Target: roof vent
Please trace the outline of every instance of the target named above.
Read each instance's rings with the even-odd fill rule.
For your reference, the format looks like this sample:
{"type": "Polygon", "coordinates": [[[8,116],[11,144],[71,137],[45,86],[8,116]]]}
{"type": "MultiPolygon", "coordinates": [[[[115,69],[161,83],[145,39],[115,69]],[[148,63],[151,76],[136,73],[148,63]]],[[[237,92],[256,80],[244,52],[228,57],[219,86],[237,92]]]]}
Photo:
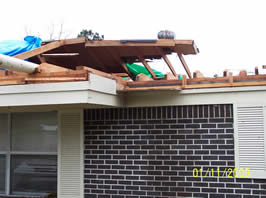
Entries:
{"type": "Polygon", "coordinates": [[[175,39],[175,33],[171,31],[167,30],[163,30],[159,32],[158,35],[158,39],[173,39],[171,40],[175,39]]]}

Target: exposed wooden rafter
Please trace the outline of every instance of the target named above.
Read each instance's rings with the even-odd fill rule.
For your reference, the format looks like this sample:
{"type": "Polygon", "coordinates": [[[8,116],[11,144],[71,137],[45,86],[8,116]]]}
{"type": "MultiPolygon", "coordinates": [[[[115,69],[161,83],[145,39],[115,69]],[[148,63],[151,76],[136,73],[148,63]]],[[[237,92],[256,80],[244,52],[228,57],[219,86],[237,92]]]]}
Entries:
{"type": "Polygon", "coordinates": [[[42,56],[49,57],[47,56],[52,57],[69,57],[78,56],[81,54],[77,53],[54,53],[50,54],[42,54],[42,56]]]}
{"type": "Polygon", "coordinates": [[[139,59],[142,63],[152,76],[153,79],[156,79],[156,76],[154,72],[145,59],[146,58],[141,57],[143,56],[138,56],[139,59]]]}
{"type": "Polygon", "coordinates": [[[173,66],[167,56],[162,50],[161,48],[157,48],[161,55],[164,60],[173,74],[173,75],[177,77],[176,71],[175,70],[173,66]]]}
{"type": "Polygon", "coordinates": [[[55,49],[63,45],[64,45],[63,39],[62,41],[56,41],[45,45],[38,48],[34,49],[33,50],[22,53],[15,56],[13,57],[21,59],[27,59],[32,57],[35,56],[39,55],[45,52],[49,51],[53,49],[55,49]]]}
{"type": "Polygon", "coordinates": [[[192,78],[192,76],[189,68],[182,54],[178,52],[177,53],[179,58],[187,74],[189,78],[192,78]]]}
{"type": "Polygon", "coordinates": [[[156,75],[145,59],[142,52],[140,48],[135,47],[134,50],[136,53],[138,58],[144,66],[152,76],[153,79],[156,79],[156,75]]]}

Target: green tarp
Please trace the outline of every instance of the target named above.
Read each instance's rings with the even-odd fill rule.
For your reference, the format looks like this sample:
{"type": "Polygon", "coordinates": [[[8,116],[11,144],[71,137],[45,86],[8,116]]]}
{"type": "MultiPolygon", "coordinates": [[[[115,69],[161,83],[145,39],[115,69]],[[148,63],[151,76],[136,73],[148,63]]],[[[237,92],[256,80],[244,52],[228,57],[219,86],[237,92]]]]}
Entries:
{"type": "MultiPolygon", "coordinates": [[[[152,76],[147,69],[143,66],[135,64],[126,64],[128,68],[134,79],[135,80],[137,75],[141,73],[142,73],[150,77],[152,77],[152,76]]],[[[164,74],[154,69],[152,69],[154,72],[157,78],[158,77],[164,77],[164,74]]]]}

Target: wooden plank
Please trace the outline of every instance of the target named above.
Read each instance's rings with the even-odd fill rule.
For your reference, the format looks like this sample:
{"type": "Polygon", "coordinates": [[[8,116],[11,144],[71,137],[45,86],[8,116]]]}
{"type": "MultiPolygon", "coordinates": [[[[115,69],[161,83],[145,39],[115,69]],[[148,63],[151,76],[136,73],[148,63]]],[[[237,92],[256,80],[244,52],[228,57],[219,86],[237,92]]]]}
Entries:
{"type": "Polygon", "coordinates": [[[128,87],[121,91],[125,92],[126,90],[126,92],[131,91],[149,91],[153,90],[151,91],[160,90],[174,90],[178,91],[182,89],[181,86],[162,86],[158,87],[146,87],[130,88],[128,87]]]}
{"type": "Polygon", "coordinates": [[[186,62],[185,61],[185,60],[182,54],[181,53],[177,53],[180,60],[186,72],[190,79],[191,77],[192,79],[192,76],[189,68],[186,62]]]}
{"type": "Polygon", "coordinates": [[[0,70],[0,77],[2,77],[6,76],[6,70],[0,70]]]}
{"type": "Polygon", "coordinates": [[[183,75],[182,78],[182,86],[180,86],[184,89],[187,85],[187,81],[186,77],[187,79],[186,75],[183,75]]]}
{"type": "Polygon", "coordinates": [[[126,73],[112,73],[110,74],[116,76],[121,77],[128,77],[128,74],[126,73]]]}
{"type": "Polygon", "coordinates": [[[194,72],[193,73],[193,79],[196,78],[204,78],[203,74],[198,70],[194,72]]]}
{"type": "MultiPolygon", "coordinates": [[[[137,42],[132,42],[122,43],[118,40],[111,40],[93,41],[86,41],[85,46],[88,47],[108,47],[106,46],[113,47],[148,47],[152,46],[157,47],[155,46],[168,47],[173,47],[177,44],[175,43],[179,43],[178,40],[174,41],[176,40],[160,39],[162,40],[158,40],[154,43],[148,42],[141,42],[143,43],[137,42]]],[[[180,43],[190,43],[185,41],[184,41],[180,41],[180,43]]]]}
{"type": "Polygon", "coordinates": [[[86,42],[86,38],[84,37],[77,37],[79,38],[69,39],[62,40],[64,44],[65,45],[69,45],[76,44],[85,43],[86,42]]]}
{"type": "Polygon", "coordinates": [[[113,76],[111,74],[97,70],[89,67],[83,66],[77,66],[76,69],[79,70],[85,70],[97,75],[108,78],[113,78],[113,76]]]}
{"type": "Polygon", "coordinates": [[[145,91],[152,90],[169,90],[172,88],[179,89],[192,89],[209,88],[213,88],[230,87],[248,86],[259,86],[266,85],[266,81],[258,81],[256,82],[241,82],[225,83],[207,84],[202,84],[186,85],[185,88],[182,88],[184,87],[179,85],[173,86],[167,86],[149,87],[142,87],[132,88],[128,87],[124,90],[127,91],[136,91],[141,90],[145,91]]]}
{"type": "Polygon", "coordinates": [[[120,63],[124,69],[131,78],[132,80],[133,78],[133,77],[128,68],[125,62],[120,62],[120,63]]]}
{"type": "Polygon", "coordinates": [[[116,80],[117,82],[121,84],[126,85],[127,82],[128,81],[120,77],[104,72],[88,67],[84,66],[79,66],[75,68],[78,70],[85,70],[97,75],[108,78],[116,80]]]}
{"type": "Polygon", "coordinates": [[[37,56],[41,63],[46,63],[47,62],[45,57],[44,57],[41,55],[37,55],[37,56]]]}
{"type": "MultiPolygon", "coordinates": [[[[49,73],[54,72],[64,72],[71,71],[71,69],[69,69],[59,66],[51,64],[46,63],[42,63],[38,68],[39,71],[42,72],[51,72],[49,73]]],[[[72,71],[74,71],[73,69],[72,71]]]]}
{"type": "Polygon", "coordinates": [[[192,40],[182,40],[184,41],[178,40],[178,42],[176,42],[175,49],[176,52],[181,53],[186,55],[189,54],[195,54],[199,53],[199,49],[197,47],[194,41],[192,40]]]}
{"type": "Polygon", "coordinates": [[[231,84],[232,86],[233,82],[233,76],[232,72],[229,72],[228,76],[228,80],[229,84],[231,84]]]}
{"type": "Polygon", "coordinates": [[[136,81],[153,81],[153,79],[143,73],[141,73],[136,76],[136,81]]]}
{"type": "Polygon", "coordinates": [[[167,56],[162,50],[161,48],[157,48],[157,49],[168,66],[171,71],[176,78],[177,76],[176,72],[173,66],[167,56]]]}
{"type": "MultiPolygon", "coordinates": [[[[161,81],[143,82],[127,82],[128,86],[138,86],[152,85],[169,84],[176,84],[181,83],[181,80],[159,80],[161,81]]],[[[216,82],[223,81],[228,82],[228,75],[227,77],[223,77],[211,78],[210,77],[200,78],[187,79],[187,82],[188,84],[193,82],[197,83],[196,82],[202,83],[200,82],[216,82]]],[[[266,81],[266,75],[250,75],[243,78],[242,78],[238,76],[233,76],[233,81],[248,80],[261,80],[265,79],[266,81]]]]}
{"type": "Polygon", "coordinates": [[[7,81],[3,80],[4,81],[0,80],[0,85],[14,85],[21,84],[25,84],[25,81],[21,79],[22,80],[5,80],[7,81]]]}
{"type": "Polygon", "coordinates": [[[239,76],[244,79],[245,78],[247,77],[247,71],[246,70],[242,70],[239,72],[239,76]]]}
{"type": "Polygon", "coordinates": [[[84,81],[88,79],[85,77],[30,77],[32,78],[28,77],[24,79],[26,80],[24,81],[48,81],[46,82],[51,81],[61,81],[59,82],[64,81],[84,81]]]}
{"type": "Polygon", "coordinates": [[[69,77],[77,77],[86,76],[88,72],[89,71],[81,70],[75,70],[71,71],[58,72],[46,73],[41,73],[31,74],[26,77],[62,77],[64,76],[69,77]]]}
{"type": "Polygon", "coordinates": [[[128,82],[127,85],[130,86],[139,86],[152,85],[156,86],[156,85],[160,86],[162,84],[180,84],[183,82],[180,80],[158,80],[158,81],[142,82],[138,82],[136,81],[132,82],[128,82]]]}
{"type": "Polygon", "coordinates": [[[77,53],[55,53],[51,54],[42,54],[42,56],[47,57],[67,57],[78,56],[81,54],[77,53]]]}
{"type": "Polygon", "coordinates": [[[255,86],[266,85],[266,81],[254,81],[250,82],[241,82],[225,83],[208,84],[201,84],[187,85],[186,88],[187,89],[205,88],[215,88],[226,87],[230,87],[247,86],[255,86]]]}
{"type": "Polygon", "coordinates": [[[6,72],[6,76],[9,77],[16,77],[14,76],[19,77],[17,76],[21,77],[24,77],[30,74],[22,72],[20,72],[12,71],[8,70],[6,72]]]}
{"type": "Polygon", "coordinates": [[[154,72],[150,66],[148,64],[145,59],[141,56],[139,56],[139,58],[142,63],[152,76],[154,80],[155,78],[156,80],[156,76],[154,72]]]}
{"type": "Polygon", "coordinates": [[[50,43],[46,45],[44,45],[38,48],[34,49],[33,50],[22,53],[15,56],[13,57],[17,58],[22,59],[27,59],[32,57],[35,56],[39,55],[45,52],[49,51],[53,49],[55,49],[63,45],[65,43],[62,41],[56,41],[51,43],[50,43]]]}

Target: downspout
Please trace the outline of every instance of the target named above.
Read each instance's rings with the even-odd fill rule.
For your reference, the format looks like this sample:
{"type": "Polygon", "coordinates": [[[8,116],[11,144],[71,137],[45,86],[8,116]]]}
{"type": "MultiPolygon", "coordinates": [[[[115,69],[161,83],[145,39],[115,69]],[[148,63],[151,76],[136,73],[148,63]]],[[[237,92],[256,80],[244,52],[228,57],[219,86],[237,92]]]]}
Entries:
{"type": "Polygon", "coordinates": [[[39,65],[37,64],[26,61],[16,58],[1,54],[0,55],[0,67],[11,71],[22,72],[28,73],[32,73],[36,72],[39,65]]]}

